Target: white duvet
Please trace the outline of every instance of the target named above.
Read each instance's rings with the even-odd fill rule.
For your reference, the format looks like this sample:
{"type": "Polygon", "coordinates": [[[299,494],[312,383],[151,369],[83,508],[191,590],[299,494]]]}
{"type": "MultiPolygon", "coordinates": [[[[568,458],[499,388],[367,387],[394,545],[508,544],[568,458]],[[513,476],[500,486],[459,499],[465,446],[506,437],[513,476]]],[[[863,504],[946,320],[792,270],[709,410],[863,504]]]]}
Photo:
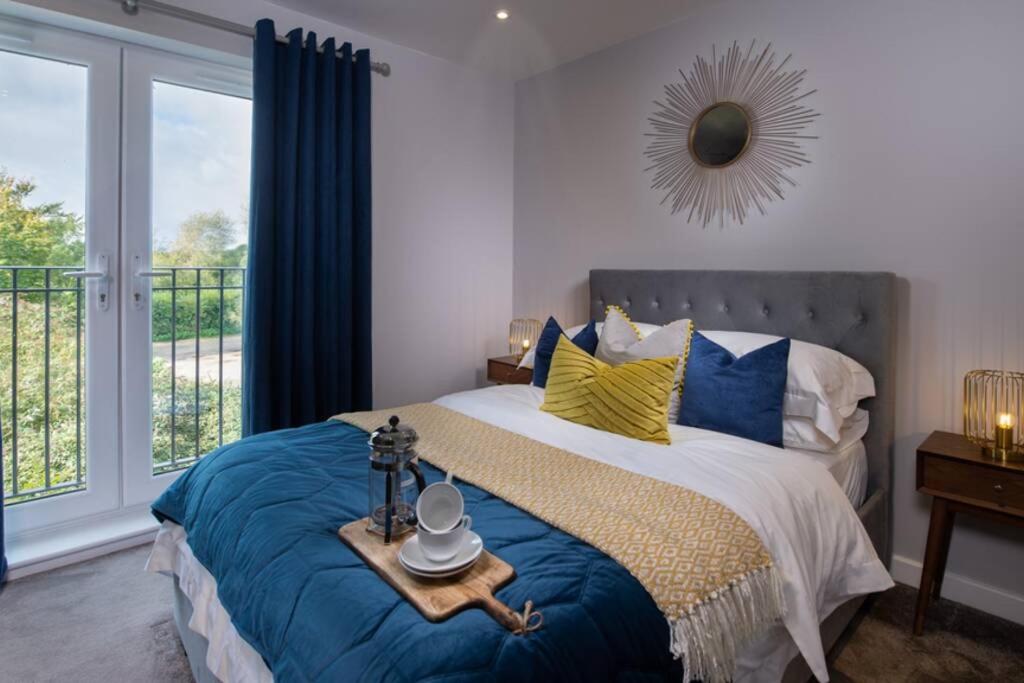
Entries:
{"type": "Polygon", "coordinates": [[[824,465],[779,448],[705,430],[671,425],[671,446],[647,443],[571,423],[539,410],[544,390],[526,385],[505,385],[448,395],[438,399],[436,403],[491,424],[568,451],[633,472],[689,488],[724,504],[743,518],[761,538],[783,577],[787,609],[782,625],[745,649],[736,673],[736,681],[777,681],[798,647],[819,681],[829,680],[818,626],[837,606],[854,597],[888,589],[894,585],[846,495],[824,465]]]}
{"type": "MultiPolygon", "coordinates": [[[[802,455],[747,440],[692,428],[670,425],[671,446],[646,443],[567,422],[539,410],[544,391],[531,386],[506,385],[447,395],[435,403],[544,443],[627,470],[690,488],[718,501],[735,511],[758,533],[783,577],[787,609],[783,623],[769,630],[762,638],[746,647],[738,663],[735,681],[777,681],[799,648],[820,682],[828,679],[818,624],[838,606],[853,597],[890,588],[893,584],[847,497],[824,465],[802,455]]],[[[206,664],[222,681],[270,680],[270,673],[258,655],[238,636],[217,597],[215,580],[191,554],[183,528],[166,521],[154,544],[148,570],[177,574],[195,610],[190,626],[210,643],[206,664]]]]}

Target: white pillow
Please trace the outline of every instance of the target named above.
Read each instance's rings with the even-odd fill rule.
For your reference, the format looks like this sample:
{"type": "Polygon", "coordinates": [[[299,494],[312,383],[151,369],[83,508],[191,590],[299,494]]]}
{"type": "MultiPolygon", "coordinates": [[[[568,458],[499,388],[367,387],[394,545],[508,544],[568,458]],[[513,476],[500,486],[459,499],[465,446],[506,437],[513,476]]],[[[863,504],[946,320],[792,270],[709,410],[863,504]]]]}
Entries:
{"type": "Polygon", "coordinates": [[[616,308],[609,308],[595,354],[599,360],[614,366],[638,360],[669,357],[677,357],[677,363],[673,387],[669,400],[668,421],[670,425],[675,423],[679,413],[686,360],[688,354],[693,325],[689,319],[678,320],[656,329],[645,336],[638,326],[634,325],[622,311],[616,308]]]}
{"type": "Polygon", "coordinates": [[[852,415],[845,420],[840,431],[840,437],[838,444],[818,430],[811,418],[805,417],[788,416],[783,418],[783,443],[785,447],[825,453],[833,453],[841,451],[863,438],[869,428],[869,416],[867,411],[858,408],[852,415]]]}
{"type": "MultiPolygon", "coordinates": [[[[535,348],[531,348],[523,357],[517,367],[532,369],[534,364],[535,352],[535,348]]],[[[657,330],[662,326],[642,323],[634,323],[641,336],[645,337],[657,330]]],[[[571,339],[583,329],[587,325],[577,325],[563,332],[571,339]]],[[[597,322],[595,326],[598,335],[602,334],[603,322],[597,322]]]]}
{"type": "MultiPolygon", "coordinates": [[[[832,349],[792,339],[788,365],[788,375],[783,409],[784,417],[809,417],[814,426],[834,444],[839,442],[845,419],[853,415],[859,401],[876,395],[874,381],[870,373],[856,361],[832,349]]],[[[781,339],[775,336],[755,333],[724,331],[702,331],[703,336],[725,348],[738,357],[781,339]]]]}

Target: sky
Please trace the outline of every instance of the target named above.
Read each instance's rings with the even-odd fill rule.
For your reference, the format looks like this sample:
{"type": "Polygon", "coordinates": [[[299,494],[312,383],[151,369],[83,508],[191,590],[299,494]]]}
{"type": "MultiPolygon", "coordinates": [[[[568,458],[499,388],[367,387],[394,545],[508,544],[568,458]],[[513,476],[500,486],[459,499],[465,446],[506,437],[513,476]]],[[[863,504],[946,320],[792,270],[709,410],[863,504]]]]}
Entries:
{"type": "Polygon", "coordinates": [[[153,88],[154,115],[153,194],[154,243],[161,244],[172,239],[182,221],[195,211],[224,210],[236,223],[238,243],[246,240],[250,169],[251,129],[251,104],[250,100],[157,82],[153,88]]]}
{"type": "MultiPolygon", "coordinates": [[[[249,187],[251,128],[251,101],[155,81],[152,88],[153,116],[153,215],[154,245],[171,243],[182,221],[196,211],[224,210],[235,221],[237,242],[245,242],[249,187]]],[[[32,204],[61,201],[69,211],[84,215],[86,179],[86,100],[88,76],[86,67],[31,57],[0,50],[0,167],[20,179],[32,179],[38,187],[29,200],[32,204]]]]}

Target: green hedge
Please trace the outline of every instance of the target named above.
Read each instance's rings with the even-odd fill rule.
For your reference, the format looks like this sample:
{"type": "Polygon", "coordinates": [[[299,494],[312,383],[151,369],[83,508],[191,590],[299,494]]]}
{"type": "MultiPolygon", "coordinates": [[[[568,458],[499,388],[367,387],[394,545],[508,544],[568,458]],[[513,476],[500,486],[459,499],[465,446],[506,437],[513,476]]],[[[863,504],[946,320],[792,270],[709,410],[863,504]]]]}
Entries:
{"type": "MultiPolygon", "coordinates": [[[[153,341],[158,342],[172,340],[172,303],[171,292],[165,291],[154,292],[152,309],[153,341]]],[[[206,337],[220,335],[221,300],[219,291],[201,291],[200,298],[200,337],[206,337]]],[[[194,338],[195,334],[196,309],[195,291],[178,291],[177,299],[175,332],[178,340],[194,338]]],[[[242,312],[242,300],[241,291],[224,291],[224,335],[241,334],[242,312]]]]}
{"type": "MultiPolygon", "coordinates": [[[[172,430],[171,376],[169,363],[160,359],[154,359],[152,381],[153,399],[152,422],[152,452],[154,467],[170,466],[172,430]]],[[[196,451],[195,383],[191,379],[179,377],[175,380],[176,394],[173,432],[177,457],[184,459],[191,457],[196,451]]],[[[220,398],[217,381],[201,380],[199,386],[200,399],[199,412],[199,440],[198,453],[204,454],[218,447],[220,398]]],[[[226,382],[223,391],[223,443],[229,443],[241,438],[241,389],[238,384],[226,382]]]]}

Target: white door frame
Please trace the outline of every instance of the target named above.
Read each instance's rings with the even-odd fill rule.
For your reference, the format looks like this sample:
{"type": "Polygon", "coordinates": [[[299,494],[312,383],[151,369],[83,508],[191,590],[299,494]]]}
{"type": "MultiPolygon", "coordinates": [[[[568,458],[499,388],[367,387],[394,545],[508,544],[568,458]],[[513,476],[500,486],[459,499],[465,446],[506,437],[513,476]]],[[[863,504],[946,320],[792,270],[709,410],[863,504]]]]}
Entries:
{"type": "Polygon", "coordinates": [[[86,166],[86,270],[96,269],[101,253],[109,258],[109,305],[104,311],[98,306],[97,283],[95,279],[84,280],[86,295],[83,302],[86,329],[85,342],[86,489],[82,491],[17,504],[4,509],[7,534],[11,537],[87,516],[107,512],[121,506],[120,487],[119,401],[111,399],[119,396],[118,335],[120,302],[117,263],[119,248],[119,208],[120,176],[119,155],[120,47],[109,41],[0,17],[0,50],[88,66],[86,166]]]}
{"type": "Polygon", "coordinates": [[[123,136],[124,192],[122,204],[124,223],[121,258],[121,271],[123,311],[122,325],[124,418],[123,423],[124,464],[123,493],[125,505],[149,503],[180,475],[181,470],[154,475],[152,459],[152,381],[151,278],[137,278],[136,270],[152,270],[152,129],[153,113],[152,82],[157,81],[251,99],[252,81],[251,71],[143,48],[127,47],[124,51],[124,89],[123,136]],[[137,306],[135,292],[141,295],[137,306]]]}

